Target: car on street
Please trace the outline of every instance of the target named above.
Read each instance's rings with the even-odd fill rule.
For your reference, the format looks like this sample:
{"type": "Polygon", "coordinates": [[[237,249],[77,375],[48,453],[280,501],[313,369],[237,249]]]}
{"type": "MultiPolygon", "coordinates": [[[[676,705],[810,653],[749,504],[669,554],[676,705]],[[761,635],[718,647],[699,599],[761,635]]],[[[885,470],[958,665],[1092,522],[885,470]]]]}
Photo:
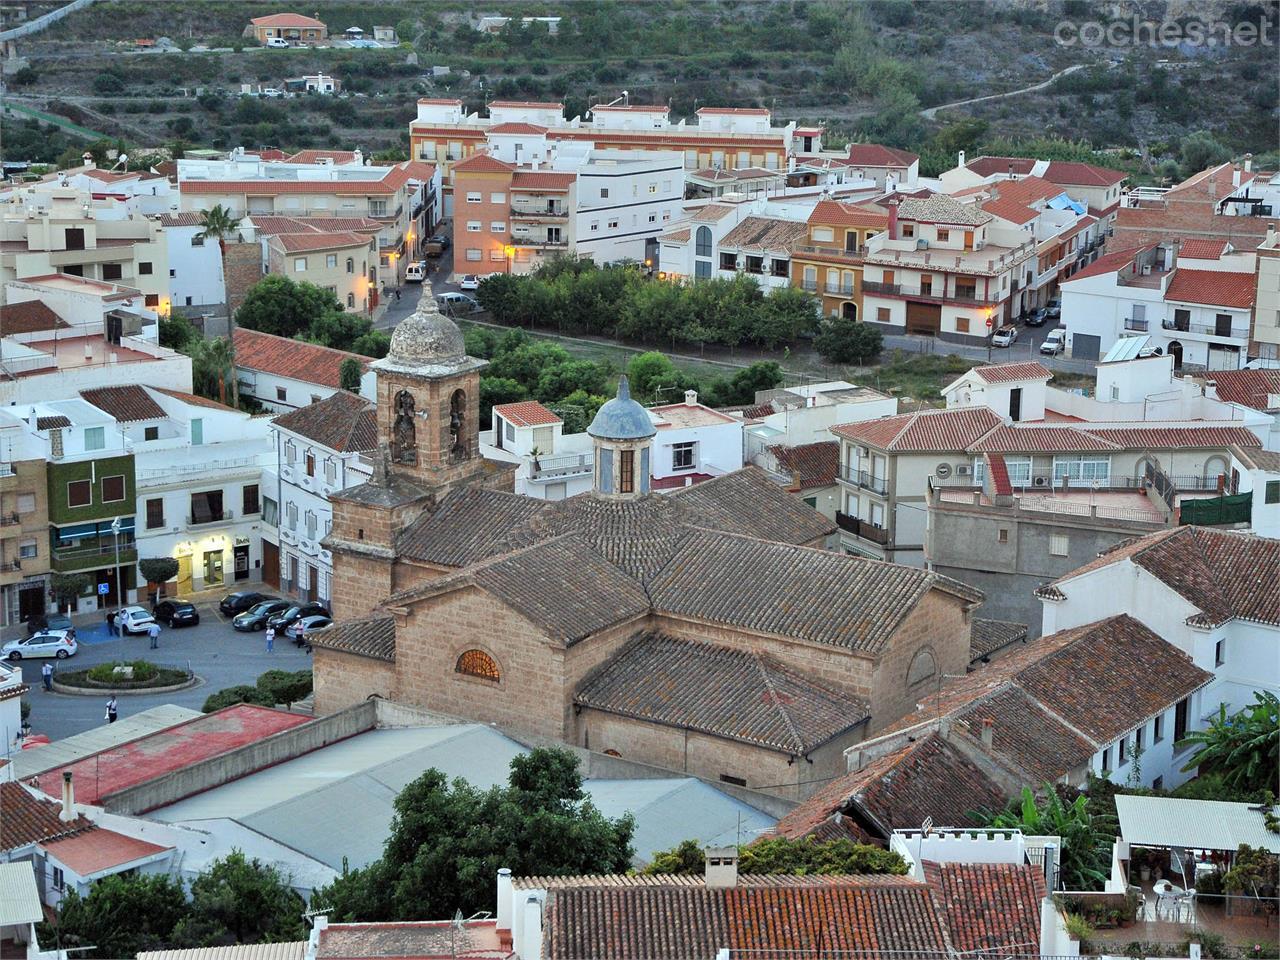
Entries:
{"type": "Polygon", "coordinates": [[[267,626],[273,628],[278,632],[284,630],[300,619],[311,616],[318,616],[331,617],[331,613],[327,607],[320,603],[314,602],[300,605],[295,604],[280,612],[271,616],[267,622],[267,626]]]}
{"type": "Polygon", "coordinates": [[[1017,330],[1015,326],[1008,324],[997,329],[992,338],[992,345],[996,347],[1010,347],[1017,339],[1017,330]]]}
{"type": "Polygon", "coordinates": [[[250,591],[240,591],[226,596],[219,602],[219,609],[223,615],[230,616],[243,612],[264,601],[279,599],[271,595],[250,591]]]}
{"type": "Polygon", "coordinates": [[[49,630],[68,630],[74,637],[75,631],[69,616],[61,612],[45,614],[35,614],[27,622],[27,633],[32,634],[49,630]]]}
{"type": "Polygon", "coordinates": [[[128,606],[118,611],[121,619],[121,630],[123,634],[144,634],[155,620],[151,613],[141,606],[128,606]]]}
{"type": "Polygon", "coordinates": [[[405,278],[405,282],[412,283],[421,283],[426,275],[427,271],[427,265],[425,261],[417,261],[409,264],[406,269],[405,278]]]}
{"type": "Polygon", "coordinates": [[[248,610],[236,615],[232,621],[233,628],[238,631],[248,632],[266,629],[268,617],[286,610],[290,605],[290,601],[273,599],[261,602],[248,610]]]}
{"type": "Polygon", "coordinates": [[[305,638],[330,627],[333,622],[330,616],[314,615],[302,618],[287,628],[286,635],[294,641],[295,645],[302,646],[305,638]]]}
{"type": "Polygon", "coordinates": [[[1045,308],[1049,319],[1060,319],[1061,315],[1061,302],[1060,298],[1056,297],[1048,301],[1045,308]]]}
{"type": "Polygon", "coordinates": [[[1041,343],[1039,353],[1047,355],[1058,355],[1065,352],[1067,330],[1065,328],[1059,327],[1049,332],[1045,340],[1041,343]]]}
{"type": "Polygon", "coordinates": [[[78,647],[73,631],[65,630],[44,630],[27,637],[9,641],[0,650],[0,655],[11,661],[36,658],[51,658],[64,659],[77,653],[78,647]]]}
{"type": "Polygon", "coordinates": [[[479,289],[480,279],[477,275],[464,275],[460,280],[458,284],[460,290],[469,290],[474,291],[479,289]]]}
{"type": "Polygon", "coordinates": [[[199,612],[192,603],[178,600],[163,600],[154,607],[153,614],[156,620],[170,627],[195,626],[199,624],[200,620],[199,612]]]}
{"type": "Polygon", "coordinates": [[[266,40],[264,45],[268,48],[287,49],[290,47],[289,41],[281,37],[271,37],[266,40]]]}
{"type": "Polygon", "coordinates": [[[1026,316],[1025,323],[1027,327],[1039,327],[1044,325],[1048,318],[1048,313],[1047,308],[1041,307],[1033,310],[1026,316]]]}
{"type": "Polygon", "coordinates": [[[444,292],[437,296],[437,302],[442,312],[449,316],[478,312],[482,308],[475,298],[459,292],[444,292]]]}

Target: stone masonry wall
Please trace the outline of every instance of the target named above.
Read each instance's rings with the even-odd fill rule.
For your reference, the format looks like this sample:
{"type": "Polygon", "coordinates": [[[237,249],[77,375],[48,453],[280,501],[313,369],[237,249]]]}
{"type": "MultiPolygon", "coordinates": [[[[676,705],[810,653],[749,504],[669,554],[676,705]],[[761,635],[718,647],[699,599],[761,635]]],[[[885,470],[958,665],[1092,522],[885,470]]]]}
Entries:
{"type": "Polygon", "coordinates": [[[388,699],[397,699],[394,664],[323,648],[315,647],[313,658],[315,715],[323,716],[364,701],[372,694],[378,694],[388,699]]]}
{"type": "Polygon", "coordinates": [[[872,718],[870,735],[914,709],[916,705],[936,692],[939,674],[957,676],[964,675],[969,661],[970,625],[963,601],[935,590],[928,593],[901,624],[883,653],[875,671],[871,698],[872,718]],[[909,687],[907,680],[912,663],[922,649],[927,649],[933,657],[936,671],[933,675],[909,687]]]}

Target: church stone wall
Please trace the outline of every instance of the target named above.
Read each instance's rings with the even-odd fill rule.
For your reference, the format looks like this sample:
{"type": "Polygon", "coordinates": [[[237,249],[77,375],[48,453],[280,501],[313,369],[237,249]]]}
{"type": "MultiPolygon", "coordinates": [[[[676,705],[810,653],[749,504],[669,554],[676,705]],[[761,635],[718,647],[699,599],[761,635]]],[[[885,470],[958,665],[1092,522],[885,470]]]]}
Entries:
{"type": "Polygon", "coordinates": [[[970,622],[963,600],[937,590],[930,590],[900,625],[882,655],[875,672],[871,695],[872,719],[870,735],[905,715],[937,692],[938,674],[960,676],[966,674],[970,648],[970,622]],[[912,666],[923,649],[933,658],[935,671],[932,675],[908,684],[912,666]]]}
{"type": "Polygon", "coordinates": [[[396,699],[395,664],[383,661],[318,647],[314,651],[313,665],[314,681],[314,711],[317,716],[327,715],[352,705],[363,702],[373,693],[388,699],[396,699]]]}

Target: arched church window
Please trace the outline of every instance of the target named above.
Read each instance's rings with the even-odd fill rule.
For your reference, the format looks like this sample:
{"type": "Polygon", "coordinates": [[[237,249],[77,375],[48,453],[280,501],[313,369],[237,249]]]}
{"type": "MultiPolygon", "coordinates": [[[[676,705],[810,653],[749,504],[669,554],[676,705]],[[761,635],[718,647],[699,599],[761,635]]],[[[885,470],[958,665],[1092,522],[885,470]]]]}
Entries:
{"type": "Polygon", "coordinates": [[[927,648],[921,648],[913,659],[908,672],[907,685],[910,686],[935,676],[937,671],[935,659],[931,651],[927,648]]]}
{"type": "Polygon", "coordinates": [[[392,433],[392,459],[397,463],[417,464],[416,427],[414,423],[415,403],[412,394],[406,390],[401,390],[396,394],[394,402],[395,418],[392,433]]]}
{"type": "Polygon", "coordinates": [[[450,419],[451,455],[456,459],[460,459],[467,454],[465,419],[466,411],[466,392],[460,389],[453,392],[450,401],[450,419]]]}
{"type": "Polygon", "coordinates": [[[456,663],[455,671],[461,674],[476,677],[494,682],[500,682],[500,672],[496,661],[489,655],[483,651],[476,649],[470,649],[461,654],[456,663]]]}

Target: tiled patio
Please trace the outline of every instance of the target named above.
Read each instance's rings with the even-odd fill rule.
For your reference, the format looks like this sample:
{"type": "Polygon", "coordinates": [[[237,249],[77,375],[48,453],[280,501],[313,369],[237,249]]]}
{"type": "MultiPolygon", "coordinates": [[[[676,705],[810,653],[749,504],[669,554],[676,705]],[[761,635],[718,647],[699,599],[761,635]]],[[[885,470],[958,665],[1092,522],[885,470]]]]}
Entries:
{"type": "Polygon", "coordinates": [[[1246,947],[1242,954],[1247,956],[1254,944],[1261,944],[1274,950],[1280,943],[1280,924],[1275,913],[1267,911],[1264,903],[1235,898],[1231,916],[1227,916],[1225,904],[1197,901],[1193,911],[1190,904],[1184,904],[1178,914],[1168,906],[1162,906],[1157,919],[1157,898],[1152,890],[1154,881],[1136,884],[1143,890],[1144,903],[1141,919],[1130,927],[1097,930],[1093,941],[1123,946],[1135,941],[1180,944],[1196,929],[1220,936],[1233,945],[1246,947]]]}

